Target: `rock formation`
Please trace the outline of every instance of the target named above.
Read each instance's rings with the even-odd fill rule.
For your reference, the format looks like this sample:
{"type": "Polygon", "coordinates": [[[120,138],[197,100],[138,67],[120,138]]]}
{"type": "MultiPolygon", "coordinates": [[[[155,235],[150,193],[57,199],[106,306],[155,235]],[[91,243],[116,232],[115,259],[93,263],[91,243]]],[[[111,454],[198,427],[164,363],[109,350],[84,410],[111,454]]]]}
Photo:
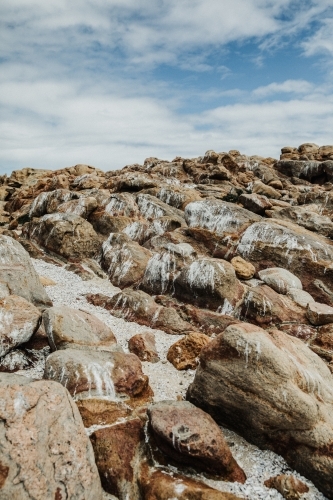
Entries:
{"type": "Polygon", "coordinates": [[[106,173],[92,166],[81,164],[55,171],[26,168],[0,177],[0,389],[3,393],[0,406],[0,498],[64,499],[101,498],[107,493],[123,500],[188,499],[256,498],[240,488],[247,477],[217,423],[229,427],[254,444],[282,455],[290,466],[305,476],[306,484],[291,475],[271,473],[264,482],[290,499],[312,494],[314,485],[328,498],[333,500],[333,376],[333,147],[307,143],[297,147],[282,147],[280,159],[243,155],[237,150],[220,153],[209,150],[201,157],[168,161],[153,158],[106,173]],[[56,273],[39,277],[34,259],[73,276],[82,289],[73,301],[65,288],[59,294],[56,273]],[[163,396],[170,373],[179,377],[191,403],[163,396]],[[129,334],[118,337],[117,322],[123,320],[129,334]],[[84,426],[89,427],[91,442],[85,437],[84,426]],[[221,480],[230,486],[229,493],[221,488],[221,480]],[[216,478],[208,486],[207,475],[216,478]]]}

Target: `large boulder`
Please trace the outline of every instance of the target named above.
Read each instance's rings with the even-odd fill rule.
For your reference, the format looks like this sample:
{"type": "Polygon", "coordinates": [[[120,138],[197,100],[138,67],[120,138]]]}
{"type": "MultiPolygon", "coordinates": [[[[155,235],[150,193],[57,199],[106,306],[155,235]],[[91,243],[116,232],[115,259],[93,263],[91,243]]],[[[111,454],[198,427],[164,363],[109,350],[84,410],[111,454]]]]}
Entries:
{"type": "Polygon", "coordinates": [[[201,258],[184,267],[174,282],[176,297],[185,302],[187,302],[211,309],[215,310],[219,308],[219,312],[226,314],[230,314],[243,297],[244,293],[244,286],[237,280],[234,268],[230,263],[221,259],[207,258],[201,258]]]}
{"type": "Polygon", "coordinates": [[[5,283],[11,294],[19,295],[28,301],[39,307],[43,307],[52,305],[52,303],[43,287],[33,266],[28,253],[19,242],[8,236],[0,235],[0,282],[5,283]]]}
{"type": "Polygon", "coordinates": [[[32,304],[20,296],[12,295],[0,300],[0,357],[2,357],[15,347],[28,341],[38,329],[41,321],[41,312],[32,304]]]}
{"type": "Polygon", "coordinates": [[[193,384],[189,388],[187,396],[189,400],[212,415],[218,423],[230,426],[249,440],[261,447],[271,449],[282,455],[292,467],[313,481],[318,488],[329,498],[333,499],[333,459],[331,450],[333,439],[333,390],[331,373],[323,361],[308,348],[302,341],[277,330],[273,330],[269,334],[257,326],[244,323],[230,326],[213,340],[201,351],[200,362],[193,384]]]}
{"type": "Polygon", "coordinates": [[[29,218],[40,217],[44,215],[52,213],[57,211],[58,207],[62,204],[68,202],[73,199],[78,197],[76,193],[72,192],[67,189],[57,189],[53,191],[48,191],[40,193],[33,201],[29,211],[29,218]]]}
{"type": "Polygon", "coordinates": [[[101,261],[101,266],[107,273],[112,284],[122,288],[130,286],[141,281],[144,275],[148,262],[152,255],[150,251],[144,248],[124,234],[117,234],[111,233],[108,239],[102,244],[101,261]]]}
{"type": "Polygon", "coordinates": [[[50,345],[52,350],[71,348],[80,349],[114,351],[117,341],[111,329],[95,316],[87,312],[71,308],[67,306],[58,306],[47,309],[43,314],[43,320],[50,345]]]}
{"type": "Polygon", "coordinates": [[[261,220],[261,217],[249,211],[234,204],[218,200],[207,199],[203,201],[197,201],[187,204],[185,211],[185,219],[189,227],[193,227],[206,229],[221,235],[225,233],[238,233],[254,222],[261,220]]]}
{"type": "Polygon", "coordinates": [[[4,500],[58,500],[66,498],[76,500],[102,500],[103,494],[91,444],[85,432],[78,409],[63,386],[53,381],[33,381],[27,378],[10,374],[0,374],[0,438],[1,442],[0,457],[0,497],[4,500]]]}
{"type": "Polygon", "coordinates": [[[300,206],[296,206],[292,207],[280,208],[273,210],[271,214],[273,218],[290,221],[309,230],[331,238],[333,238],[333,221],[327,216],[320,214],[320,207],[316,205],[304,205],[300,206]]]}
{"type": "Polygon", "coordinates": [[[333,275],[333,244],[327,239],[289,222],[272,219],[254,223],[245,230],[239,242],[237,249],[237,253],[254,264],[258,270],[274,267],[279,267],[287,269],[298,277],[302,282],[304,289],[312,295],[318,302],[333,303],[333,289],[332,285],[333,275]]]}
{"type": "Polygon", "coordinates": [[[210,475],[230,481],[245,482],[246,478],[245,474],[234,459],[221,431],[210,415],[186,401],[163,401],[152,404],[148,409],[149,425],[150,431],[159,449],[170,458],[183,465],[187,465],[197,470],[206,472],[210,475]]]}
{"type": "Polygon", "coordinates": [[[186,225],[184,218],[184,213],[180,210],[171,206],[155,197],[148,194],[141,194],[141,193],[137,195],[136,200],[140,212],[143,217],[148,220],[153,220],[157,218],[165,217],[167,216],[179,221],[181,225],[186,225]]]}
{"type": "Polygon", "coordinates": [[[64,213],[45,214],[41,219],[34,219],[25,226],[25,235],[46,249],[51,251],[67,259],[80,259],[86,257],[93,257],[98,253],[100,246],[100,239],[89,222],[77,215],[64,213]]]}

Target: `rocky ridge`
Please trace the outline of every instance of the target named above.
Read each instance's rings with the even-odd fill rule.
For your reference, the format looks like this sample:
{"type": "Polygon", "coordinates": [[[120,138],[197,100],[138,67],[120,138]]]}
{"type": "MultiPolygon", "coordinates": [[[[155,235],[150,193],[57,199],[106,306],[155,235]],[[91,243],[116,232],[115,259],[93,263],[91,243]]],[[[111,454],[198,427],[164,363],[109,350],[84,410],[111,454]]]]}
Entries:
{"type": "Polygon", "coordinates": [[[333,499],[333,450],[333,146],[302,145],[298,148],[283,148],[280,159],[207,151],[203,157],[188,159],[177,157],[172,162],[151,158],[118,171],[105,172],[84,164],[56,171],[25,169],[0,177],[0,389],[2,393],[0,419],[3,447],[0,456],[0,498],[82,499],[110,498],[148,500],[169,498],[186,499],[278,498],[333,499]],[[63,425],[68,429],[68,436],[60,431],[63,425]]]}

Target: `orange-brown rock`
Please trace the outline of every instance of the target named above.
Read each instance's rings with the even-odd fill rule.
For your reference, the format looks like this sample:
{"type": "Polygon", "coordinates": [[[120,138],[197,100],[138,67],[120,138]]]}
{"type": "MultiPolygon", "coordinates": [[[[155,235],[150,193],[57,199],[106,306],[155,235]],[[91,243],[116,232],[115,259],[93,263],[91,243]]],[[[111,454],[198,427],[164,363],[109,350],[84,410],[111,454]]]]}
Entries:
{"type": "Polygon", "coordinates": [[[248,262],[241,257],[239,256],[235,256],[230,262],[233,267],[234,267],[237,277],[244,280],[250,279],[254,276],[255,272],[255,267],[249,262],[248,262]]]}
{"type": "Polygon", "coordinates": [[[95,431],[91,436],[91,440],[94,450],[96,463],[104,489],[109,493],[116,495],[120,500],[133,499],[141,498],[140,497],[137,481],[137,475],[144,444],[144,424],[139,418],[135,418],[112,426],[95,431]]]}
{"type": "Polygon", "coordinates": [[[296,500],[300,499],[303,494],[308,492],[309,490],[308,486],[301,481],[295,477],[291,475],[277,475],[279,476],[272,477],[264,482],[264,485],[269,488],[273,488],[277,490],[286,500],[296,500]]]}
{"type": "Polygon", "coordinates": [[[198,362],[198,357],[203,347],[211,340],[208,336],[201,333],[195,332],[191,332],[171,346],[168,351],[167,356],[168,361],[178,370],[196,369],[198,362]]]}
{"type": "Polygon", "coordinates": [[[159,449],[169,457],[183,466],[189,466],[197,470],[203,471],[210,476],[222,478],[229,481],[245,482],[246,476],[233,457],[220,428],[208,414],[186,401],[163,401],[151,405],[148,409],[150,431],[159,449]]]}
{"type": "Polygon", "coordinates": [[[146,476],[141,479],[141,486],[143,494],[143,500],[170,500],[171,498],[174,500],[240,500],[240,498],[232,494],[218,491],[210,487],[205,484],[185,476],[178,474],[156,470],[148,472],[146,476]]]}
{"type": "Polygon", "coordinates": [[[143,333],[134,335],[128,342],[128,347],[130,352],[137,355],[140,360],[155,363],[159,361],[158,353],[156,347],[155,337],[153,333],[149,332],[145,332],[143,333]]]}

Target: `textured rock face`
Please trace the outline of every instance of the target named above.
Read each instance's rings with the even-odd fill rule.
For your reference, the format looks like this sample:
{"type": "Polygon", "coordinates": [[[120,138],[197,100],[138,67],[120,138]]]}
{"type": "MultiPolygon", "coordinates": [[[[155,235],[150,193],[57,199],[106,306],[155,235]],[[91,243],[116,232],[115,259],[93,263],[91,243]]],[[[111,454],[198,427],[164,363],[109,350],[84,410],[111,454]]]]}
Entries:
{"type": "Polygon", "coordinates": [[[19,243],[8,236],[0,235],[0,282],[6,284],[11,294],[19,295],[28,301],[39,307],[43,307],[53,305],[40,282],[38,276],[31,263],[29,255],[19,243]]]}
{"type": "Polygon", "coordinates": [[[144,248],[124,234],[114,234],[112,233],[102,246],[101,263],[102,268],[106,271],[109,276],[110,280],[113,284],[122,288],[132,285],[141,281],[144,275],[148,262],[152,255],[150,251],[144,248]]]}
{"type": "Polygon", "coordinates": [[[147,361],[155,363],[159,361],[158,351],[157,353],[155,338],[154,334],[149,332],[144,333],[135,335],[129,340],[128,345],[129,351],[134,354],[138,356],[141,361],[147,361]]]}
{"type": "Polygon", "coordinates": [[[56,214],[48,214],[39,219],[33,219],[28,225],[25,230],[28,237],[34,240],[44,248],[62,256],[66,258],[75,259],[87,257],[93,257],[98,253],[100,246],[100,241],[91,224],[79,216],[71,214],[54,213],[56,214]]]}
{"type": "Polygon", "coordinates": [[[3,500],[20,499],[52,500],[63,498],[95,500],[102,500],[102,490],[94,457],[92,447],[86,434],[78,411],[65,388],[55,382],[47,381],[33,381],[16,375],[0,374],[0,397],[2,402],[0,412],[0,427],[1,449],[0,454],[1,470],[0,475],[1,491],[0,495],[3,500]]]}
{"type": "Polygon", "coordinates": [[[0,357],[4,356],[8,352],[15,347],[23,343],[28,341],[37,330],[41,320],[41,313],[35,306],[20,296],[12,295],[0,300],[0,357]]]}
{"type": "Polygon", "coordinates": [[[203,347],[207,345],[210,340],[209,336],[196,332],[192,332],[187,335],[183,338],[178,341],[169,348],[167,356],[168,361],[174,365],[176,369],[181,370],[192,369],[196,369],[198,362],[198,357],[203,347]]]}
{"type": "Polygon", "coordinates": [[[260,221],[261,217],[254,214],[247,210],[230,203],[216,200],[206,200],[204,201],[197,201],[187,205],[185,211],[185,219],[189,227],[198,227],[203,229],[207,229],[220,235],[227,233],[238,233],[255,221],[260,221]]]}
{"type": "Polygon", "coordinates": [[[333,438],[333,400],[332,377],[326,365],[299,340],[276,330],[267,333],[252,324],[230,325],[226,330],[207,345],[201,352],[200,363],[195,379],[188,392],[188,397],[193,403],[207,411],[219,422],[232,426],[247,438],[261,446],[268,446],[284,456],[289,463],[307,477],[311,478],[328,497],[332,498],[332,481],[333,461],[330,449],[333,438]]]}
{"type": "Polygon", "coordinates": [[[139,469],[144,439],[144,424],[140,419],[136,418],[110,427],[98,430],[91,436],[91,440],[94,450],[96,462],[104,489],[108,492],[115,495],[121,500],[141,498],[136,478],[139,469]]]}
{"type": "Polygon", "coordinates": [[[245,482],[246,477],[243,471],[234,459],[221,431],[210,416],[188,402],[164,401],[150,405],[148,412],[150,428],[153,436],[159,448],[168,456],[183,465],[186,464],[198,470],[202,470],[213,476],[222,477],[231,481],[245,482]]]}
{"type": "Polygon", "coordinates": [[[192,325],[181,318],[174,308],[158,305],[151,296],[142,291],[135,291],[129,288],[124,290],[120,293],[115,295],[111,298],[100,294],[87,296],[88,301],[94,304],[105,308],[110,311],[113,315],[124,318],[128,321],[134,321],[142,325],[149,326],[163,330],[167,333],[174,334],[183,334],[193,330],[192,325]]]}
{"type": "Polygon", "coordinates": [[[263,270],[258,273],[260,279],[263,281],[274,290],[280,294],[284,294],[288,293],[290,289],[302,289],[302,284],[299,278],[298,278],[289,271],[285,269],[281,268],[268,268],[263,270]]]}
{"type": "Polygon", "coordinates": [[[50,344],[52,350],[71,348],[82,349],[111,351],[115,349],[116,343],[116,339],[111,329],[96,317],[91,314],[64,306],[60,306],[47,309],[43,314],[43,320],[50,344]]]}
{"type": "Polygon", "coordinates": [[[303,494],[308,492],[309,490],[308,486],[293,476],[279,475],[271,478],[263,483],[269,488],[273,488],[277,490],[286,500],[298,500],[303,494]]]}
{"type": "Polygon", "coordinates": [[[66,349],[52,353],[46,361],[44,378],[57,381],[64,385],[72,395],[80,398],[89,397],[101,398],[106,397],[112,400],[116,400],[119,394],[124,394],[130,397],[141,396],[147,392],[148,394],[148,377],[143,374],[140,360],[134,354],[127,354],[120,352],[91,352],[72,349],[66,349]]]}
{"type": "Polygon", "coordinates": [[[145,478],[141,483],[145,500],[168,500],[172,499],[177,500],[240,500],[240,498],[230,493],[225,493],[215,490],[204,484],[179,474],[168,474],[161,471],[154,471],[145,478]]]}
{"type": "Polygon", "coordinates": [[[269,222],[263,221],[252,225],[246,229],[239,242],[237,250],[242,257],[249,260],[261,269],[278,266],[289,270],[302,280],[303,286],[318,301],[332,303],[331,294],[333,270],[332,264],[333,258],[333,246],[331,242],[293,224],[281,221],[270,220],[269,222]],[[318,284],[318,279],[323,285],[318,284]],[[324,292],[326,287],[329,292],[324,292]]]}
{"type": "Polygon", "coordinates": [[[232,312],[234,307],[240,302],[244,294],[244,289],[241,283],[237,280],[233,266],[229,263],[220,259],[210,259],[206,258],[197,260],[183,269],[175,281],[175,288],[176,296],[183,301],[193,303],[211,309],[216,309],[220,308],[220,312],[226,314],[232,312]]]}

